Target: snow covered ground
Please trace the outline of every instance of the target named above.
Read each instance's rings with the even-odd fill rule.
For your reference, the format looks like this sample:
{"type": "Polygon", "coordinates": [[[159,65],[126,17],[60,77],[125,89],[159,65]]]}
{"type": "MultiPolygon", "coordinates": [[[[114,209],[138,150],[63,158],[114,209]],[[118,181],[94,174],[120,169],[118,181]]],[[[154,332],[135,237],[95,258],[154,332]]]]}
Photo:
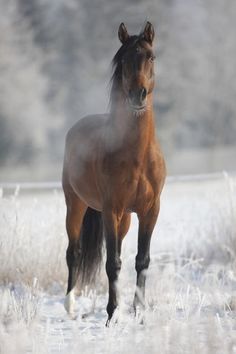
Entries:
{"type": "Polygon", "coordinates": [[[131,312],[135,283],[134,261],[137,242],[137,218],[133,217],[130,230],[123,244],[122,257],[122,268],[119,284],[121,297],[119,309],[115,315],[119,321],[106,328],[107,279],[103,269],[93,289],[86,288],[78,294],[76,305],[78,316],[76,320],[71,320],[65,312],[63,304],[67,275],[65,256],[67,241],[64,224],[65,216],[64,200],[60,189],[46,188],[37,190],[31,185],[29,190],[18,189],[13,193],[3,188],[0,203],[0,354],[20,353],[124,353],[236,353],[236,179],[234,174],[223,174],[219,176],[171,179],[166,184],[162,197],[161,213],[153,235],[151,250],[151,264],[148,274],[144,325],[131,312]]]}

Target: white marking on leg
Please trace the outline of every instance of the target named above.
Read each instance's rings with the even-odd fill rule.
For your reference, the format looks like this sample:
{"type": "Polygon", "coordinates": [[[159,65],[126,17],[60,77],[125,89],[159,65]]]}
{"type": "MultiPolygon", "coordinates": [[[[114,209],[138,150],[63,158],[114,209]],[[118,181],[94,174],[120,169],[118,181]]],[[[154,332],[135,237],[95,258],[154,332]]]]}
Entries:
{"type": "Polygon", "coordinates": [[[69,315],[74,315],[74,306],[75,302],[74,289],[72,289],[67,295],[64,302],[64,306],[69,315]]]}

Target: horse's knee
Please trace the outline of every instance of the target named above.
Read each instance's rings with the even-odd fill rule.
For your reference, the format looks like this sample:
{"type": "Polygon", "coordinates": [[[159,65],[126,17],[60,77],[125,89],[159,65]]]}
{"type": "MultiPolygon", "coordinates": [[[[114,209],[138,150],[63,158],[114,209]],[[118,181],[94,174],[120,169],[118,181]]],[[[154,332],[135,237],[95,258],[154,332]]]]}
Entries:
{"type": "Polygon", "coordinates": [[[116,281],[121,268],[121,259],[118,257],[114,258],[116,259],[107,259],[106,264],[106,271],[109,281],[112,282],[116,281]]]}
{"type": "Polygon", "coordinates": [[[141,256],[143,257],[137,256],[136,257],[135,268],[137,273],[139,273],[146,269],[148,269],[150,261],[150,256],[148,255],[146,256],[141,256]]]}

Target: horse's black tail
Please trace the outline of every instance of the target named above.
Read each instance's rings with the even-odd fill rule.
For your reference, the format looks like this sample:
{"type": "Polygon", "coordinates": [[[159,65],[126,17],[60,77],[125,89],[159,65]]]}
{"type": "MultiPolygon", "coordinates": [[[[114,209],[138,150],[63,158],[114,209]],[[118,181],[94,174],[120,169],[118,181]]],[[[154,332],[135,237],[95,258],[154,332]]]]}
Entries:
{"type": "Polygon", "coordinates": [[[100,212],[88,207],[83,220],[80,237],[80,242],[79,273],[79,281],[82,286],[92,284],[95,280],[100,268],[102,260],[103,250],[103,224],[102,217],[100,212]]]}

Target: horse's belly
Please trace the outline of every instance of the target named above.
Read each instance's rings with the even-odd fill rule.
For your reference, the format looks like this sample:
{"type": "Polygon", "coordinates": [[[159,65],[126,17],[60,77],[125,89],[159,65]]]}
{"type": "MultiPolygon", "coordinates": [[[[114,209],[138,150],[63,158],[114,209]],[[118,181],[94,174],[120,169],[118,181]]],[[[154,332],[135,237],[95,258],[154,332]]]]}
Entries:
{"type": "Polygon", "coordinates": [[[75,183],[77,184],[72,186],[75,192],[82,201],[91,208],[100,211],[102,210],[102,205],[99,194],[98,193],[96,189],[91,186],[85,185],[80,183],[80,184],[75,183]]]}
{"type": "Polygon", "coordinates": [[[72,177],[71,176],[70,183],[73,189],[77,195],[84,203],[90,207],[99,211],[103,210],[102,209],[102,204],[100,192],[99,192],[96,184],[96,180],[93,175],[92,173],[88,173],[88,171],[84,171],[84,173],[80,174],[77,176],[72,177]]]}

